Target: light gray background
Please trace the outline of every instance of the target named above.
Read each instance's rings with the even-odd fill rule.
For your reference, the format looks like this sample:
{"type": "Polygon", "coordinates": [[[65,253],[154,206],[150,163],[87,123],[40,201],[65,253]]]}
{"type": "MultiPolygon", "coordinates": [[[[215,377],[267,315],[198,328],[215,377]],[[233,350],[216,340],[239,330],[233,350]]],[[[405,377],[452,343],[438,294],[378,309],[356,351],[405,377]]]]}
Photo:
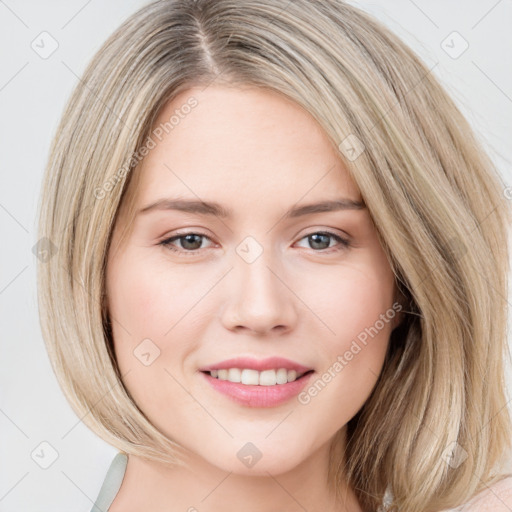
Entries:
{"type": "MultiPolygon", "coordinates": [[[[112,31],[129,15],[147,2],[140,0],[46,0],[0,0],[0,41],[2,49],[0,71],[0,157],[1,167],[0,206],[0,321],[1,351],[0,376],[0,512],[22,511],[45,511],[62,512],[89,511],[116,450],[88,431],[66,403],[50,367],[40,332],[37,315],[35,259],[32,248],[36,242],[36,209],[41,178],[50,143],[65,103],[88,61],[112,31]],[[43,441],[50,443],[58,453],[58,459],[47,469],[43,469],[30,457],[43,441]],[[51,48],[49,36],[40,35],[45,30],[58,42],[58,48],[48,58],[42,58],[30,45],[39,45],[40,52],[51,48]]],[[[418,0],[351,1],[374,14],[401,36],[424,60],[445,85],[483,141],[502,173],[504,188],[512,185],[511,155],[512,127],[512,4],[510,0],[436,1],[418,0]],[[469,48],[457,58],[453,58],[463,44],[454,31],[467,41],[469,48]]]]}

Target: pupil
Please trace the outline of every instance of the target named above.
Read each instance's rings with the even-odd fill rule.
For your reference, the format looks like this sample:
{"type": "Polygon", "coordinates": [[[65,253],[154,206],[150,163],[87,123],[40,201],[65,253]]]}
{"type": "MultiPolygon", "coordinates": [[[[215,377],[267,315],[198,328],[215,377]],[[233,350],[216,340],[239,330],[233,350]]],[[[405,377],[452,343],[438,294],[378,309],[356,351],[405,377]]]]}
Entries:
{"type": "Polygon", "coordinates": [[[330,235],[324,234],[314,234],[309,236],[310,240],[310,241],[313,248],[322,249],[328,248],[329,246],[329,239],[330,235]],[[320,245],[325,244],[325,242],[327,243],[326,247],[322,247],[314,246],[319,243],[320,245]],[[319,236],[320,237],[324,239],[322,241],[318,241],[319,236]]]}
{"type": "Polygon", "coordinates": [[[186,236],[182,238],[185,240],[184,248],[191,249],[195,249],[200,248],[201,244],[201,241],[200,236],[201,235],[191,234],[186,236]],[[194,237],[196,238],[196,242],[195,243],[192,241],[194,237]],[[186,245],[190,242],[192,245],[192,247],[186,245]],[[199,240],[199,244],[197,246],[197,240],[199,240]]]}

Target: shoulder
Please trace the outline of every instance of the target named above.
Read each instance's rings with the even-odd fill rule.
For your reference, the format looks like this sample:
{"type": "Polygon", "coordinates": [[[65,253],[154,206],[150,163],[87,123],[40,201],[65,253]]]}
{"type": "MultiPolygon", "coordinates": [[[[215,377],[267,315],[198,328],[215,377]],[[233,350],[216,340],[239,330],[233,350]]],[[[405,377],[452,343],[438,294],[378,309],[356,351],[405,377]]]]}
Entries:
{"type": "Polygon", "coordinates": [[[104,511],[108,511],[113,501],[118,493],[125,475],[128,458],[127,454],[118,451],[111,463],[91,512],[104,511]]]}
{"type": "Polygon", "coordinates": [[[453,512],[510,512],[512,509],[512,475],[511,475],[503,479],[490,485],[471,500],[464,506],[453,510],[453,512]]]}

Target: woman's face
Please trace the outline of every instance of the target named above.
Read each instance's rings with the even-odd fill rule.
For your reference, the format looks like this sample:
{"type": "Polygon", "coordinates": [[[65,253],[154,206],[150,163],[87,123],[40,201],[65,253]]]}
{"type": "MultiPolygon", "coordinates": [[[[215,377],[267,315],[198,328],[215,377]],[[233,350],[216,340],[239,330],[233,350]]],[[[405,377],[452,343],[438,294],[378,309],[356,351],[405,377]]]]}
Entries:
{"type": "Polygon", "coordinates": [[[125,215],[121,210],[108,257],[107,290],[116,356],[127,389],[140,408],[162,432],[204,460],[229,472],[257,474],[285,472],[321,452],[337,431],[345,426],[367,399],[381,370],[390,333],[398,321],[394,307],[394,277],[367,210],[361,203],[361,196],[338,154],[316,122],[305,110],[276,93],[257,89],[210,86],[203,91],[196,87],[180,94],[160,113],[142,165],[136,200],[137,215],[129,236],[118,245],[125,215]],[[324,206],[307,207],[327,203],[341,206],[330,211],[324,206]],[[227,377],[239,383],[219,379],[227,377]]]}

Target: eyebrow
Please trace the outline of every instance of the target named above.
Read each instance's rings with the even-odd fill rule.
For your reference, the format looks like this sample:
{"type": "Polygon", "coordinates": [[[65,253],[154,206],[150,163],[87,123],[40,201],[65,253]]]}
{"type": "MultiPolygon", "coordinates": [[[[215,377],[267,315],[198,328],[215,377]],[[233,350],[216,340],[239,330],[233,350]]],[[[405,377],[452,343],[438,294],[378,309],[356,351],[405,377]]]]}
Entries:
{"type": "MultiPolygon", "coordinates": [[[[138,211],[137,215],[160,210],[174,210],[203,215],[210,215],[229,219],[233,217],[233,211],[218,203],[205,201],[184,199],[176,199],[162,198],[142,208],[138,211]]],[[[284,218],[294,218],[315,213],[345,210],[359,210],[367,208],[363,202],[346,198],[340,198],[338,199],[314,203],[293,207],[285,213],[284,218]]]]}

